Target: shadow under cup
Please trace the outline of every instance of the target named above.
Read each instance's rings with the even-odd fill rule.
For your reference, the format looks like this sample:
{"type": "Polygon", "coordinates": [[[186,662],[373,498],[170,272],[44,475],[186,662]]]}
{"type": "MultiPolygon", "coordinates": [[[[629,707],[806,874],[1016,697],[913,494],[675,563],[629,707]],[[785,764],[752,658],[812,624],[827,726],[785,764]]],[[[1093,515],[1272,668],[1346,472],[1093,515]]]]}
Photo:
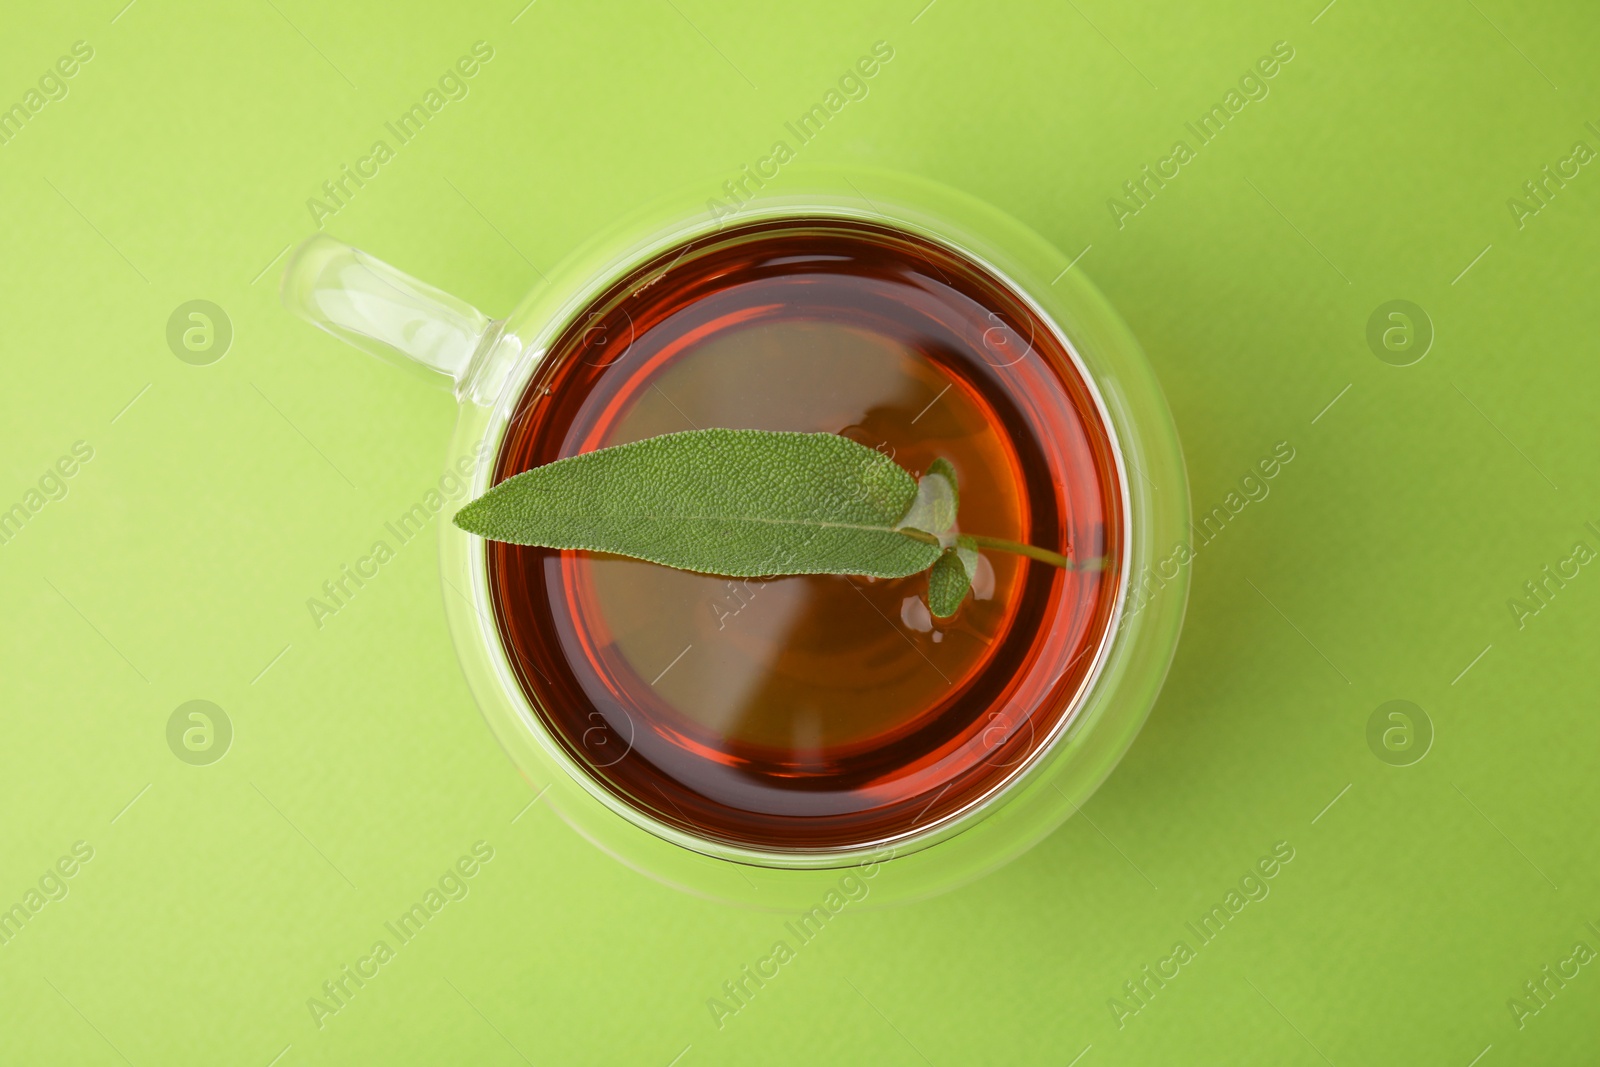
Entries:
{"type": "Polygon", "coordinates": [[[488,543],[488,583],[501,642],[530,705],[575,764],[604,789],[641,815],[704,840],[760,853],[829,852],[882,845],[947,824],[995,795],[1060,735],[1100,663],[1114,613],[1126,534],[1118,461],[1098,398],[1054,329],[998,277],[945,248],[890,227],[843,219],[788,219],[726,229],[658,256],[609,287],[554,343],[522,393],[495,463],[494,482],[556,459],[660,434],[715,426],[843,434],[886,453],[917,476],[942,455],[960,476],[960,530],[1044,546],[1092,564],[1073,571],[986,549],[970,596],[951,620],[935,620],[926,609],[926,574],[888,581],[830,574],[733,581],[606,555],[488,543]]]}

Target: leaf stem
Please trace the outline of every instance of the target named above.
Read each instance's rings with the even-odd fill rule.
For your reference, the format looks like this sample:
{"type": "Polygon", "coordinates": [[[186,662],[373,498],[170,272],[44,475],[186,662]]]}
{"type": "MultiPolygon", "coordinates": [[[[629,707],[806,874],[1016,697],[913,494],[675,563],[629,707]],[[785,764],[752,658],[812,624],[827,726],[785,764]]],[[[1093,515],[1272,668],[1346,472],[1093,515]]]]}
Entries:
{"type": "MultiPolygon", "coordinates": [[[[962,534],[961,537],[969,541],[975,546],[1020,555],[1067,570],[1090,570],[1104,567],[1105,557],[1077,561],[1069,557],[1042,547],[984,535],[962,534]]],[[[941,543],[935,535],[915,528],[900,528],[897,532],[919,542],[934,544],[941,543]]]]}
{"type": "Polygon", "coordinates": [[[1102,559],[1075,561],[1069,557],[1041,547],[983,535],[965,534],[974,545],[1020,555],[1067,570],[1090,569],[1103,565],[1102,559]]]}

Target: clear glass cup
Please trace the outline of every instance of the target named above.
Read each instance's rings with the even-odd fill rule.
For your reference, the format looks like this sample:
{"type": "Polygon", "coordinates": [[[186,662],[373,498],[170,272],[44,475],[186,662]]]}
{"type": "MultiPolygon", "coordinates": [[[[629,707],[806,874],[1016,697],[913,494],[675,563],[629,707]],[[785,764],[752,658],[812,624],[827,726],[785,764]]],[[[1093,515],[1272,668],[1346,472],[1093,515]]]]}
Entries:
{"type": "Polygon", "coordinates": [[[625,864],[671,885],[719,900],[765,908],[867,907],[924,897],[970,881],[1021,854],[1077,811],[1125,753],[1154,703],[1174,653],[1187,599],[1188,567],[1172,562],[1190,517],[1186,477],[1175,428],[1157,383],[1133,336],[1079,269],[1039,236],[989,205],[934,183],[888,172],[817,172],[762,189],[732,215],[708,207],[704,190],[687,190],[635,212],[566,257],[504,319],[491,319],[473,307],[322,233],[308,239],[292,254],[281,284],[283,303],[294,313],[368,353],[452,389],[461,406],[449,453],[471,499],[489,489],[499,449],[524,388],[552,344],[613,283],[641,265],[734,223],[823,218],[886,224],[949,249],[998,277],[1055,329],[1095,393],[1120,465],[1126,550],[1117,605],[1091,671],[1053,736],[1044,740],[1003,786],[950,818],[883,841],[827,851],[761,851],[732,846],[659,822],[610,792],[551,736],[519,685],[495,625],[483,541],[456,528],[442,512],[439,533],[444,602],[458,657],[486,721],[532,789],[580,833],[625,864]]]}

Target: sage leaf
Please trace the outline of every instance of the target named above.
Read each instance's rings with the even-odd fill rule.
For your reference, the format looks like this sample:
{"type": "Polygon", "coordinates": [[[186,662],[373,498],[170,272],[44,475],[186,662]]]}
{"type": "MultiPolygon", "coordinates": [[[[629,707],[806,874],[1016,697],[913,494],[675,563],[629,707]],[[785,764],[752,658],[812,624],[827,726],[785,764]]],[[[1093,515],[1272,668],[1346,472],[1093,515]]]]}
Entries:
{"type": "Polygon", "coordinates": [[[957,533],[959,492],[954,464],[937,457],[919,480],[878,451],[833,434],[707,429],[661,436],[559,460],[511,477],[456,513],[456,526],[493,540],[558,549],[579,549],[617,554],[690,571],[734,577],[828,574],[897,578],[928,571],[928,606],[933,616],[946,620],[957,613],[977,577],[980,548],[1013,553],[1060,568],[1099,566],[1102,560],[1079,563],[1050,549],[991,536],[957,533]]]}
{"type": "Polygon", "coordinates": [[[955,526],[958,503],[958,497],[953,466],[946,460],[939,458],[932,463],[927,473],[918,481],[915,499],[897,526],[902,529],[918,530],[942,539],[955,526]]]}
{"type": "Polygon", "coordinates": [[[974,538],[966,535],[959,535],[956,539],[954,548],[969,577],[969,581],[976,580],[979,556],[978,545],[974,538]]]}
{"type": "Polygon", "coordinates": [[[932,615],[939,618],[949,618],[957,612],[971,585],[971,574],[955,548],[948,548],[941,553],[929,572],[928,605],[932,615]]]}
{"type": "Polygon", "coordinates": [[[953,464],[947,459],[943,457],[937,457],[930,463],[927,474],[937,474],[947,479],[950,485],[952,506],[959,510],[958,480],[953,464]]]}
{"type": "MultiPolygon", "coordinates": [[[[716,429],[669,434],[562,459],[509,478],[458,511],[453,520],[463,530],[499,541],[557,549],[581,549],[616,554],[701,573],[745,577],[828,573],[897,579],[929,569],[940,557],[939,530],[899,529],[923,494],[913,477],[884,454],[836,434],[716,429]]],[[[954,521],[954,479],[930,473],[927,505],[931,522],[954,521]]]]}

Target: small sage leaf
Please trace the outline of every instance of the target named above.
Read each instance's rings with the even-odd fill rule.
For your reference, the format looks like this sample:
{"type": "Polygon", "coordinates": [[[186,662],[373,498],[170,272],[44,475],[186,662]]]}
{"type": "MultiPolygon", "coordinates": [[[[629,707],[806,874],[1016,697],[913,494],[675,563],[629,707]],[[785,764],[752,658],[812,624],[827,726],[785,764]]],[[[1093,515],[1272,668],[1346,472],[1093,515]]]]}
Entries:
{"type": "Polygon", "coordinates": [[[952,495],[952,506],[959,510],[959,484],[954,465],[947,459],[943,457],[937,457],[930,464],[926,473],[931,475],[935,473],[946,478],[950,484],[952,495]]]}
{"type": "Polygon", "coordinates": [[[928,605],[932,615],[939,618],[948,618],[954,615],[959,608],[971,585],[971,576],[955,548],[945,549],[933,565],[929,573],[928,605]]]}
{"type": "Polygon", "coordinates": [[[898,528],[918,530],[942,538],[955,526],[958,501],[953,469],[947,461],[937,460],[918,482],[915,498],[906,514],[898,524],[898,528]]]}
{"type": "Polygon", "coordinates": [[[970,582],[976,580],[979,556],[977,542],[968,535],[957,535],[954,549],[967,574],[970,582]]]}
{"type": "Polygon", "coordinates": [[[618,554],[686,570],[737,577],[832,573],[897,579],[929,569],[941,555],[937,538],[954,520],[954,485],[943,475],[932,478],[930,516],[949,521],[929,539],[898,532],[921,496],[918,483],[887,455],[834,434],[708,429],[665,435],[558,460],[507,479],[458,511],[453,521],[463,529],[494,540],[559,549],[582,549],[618,554]]]}

